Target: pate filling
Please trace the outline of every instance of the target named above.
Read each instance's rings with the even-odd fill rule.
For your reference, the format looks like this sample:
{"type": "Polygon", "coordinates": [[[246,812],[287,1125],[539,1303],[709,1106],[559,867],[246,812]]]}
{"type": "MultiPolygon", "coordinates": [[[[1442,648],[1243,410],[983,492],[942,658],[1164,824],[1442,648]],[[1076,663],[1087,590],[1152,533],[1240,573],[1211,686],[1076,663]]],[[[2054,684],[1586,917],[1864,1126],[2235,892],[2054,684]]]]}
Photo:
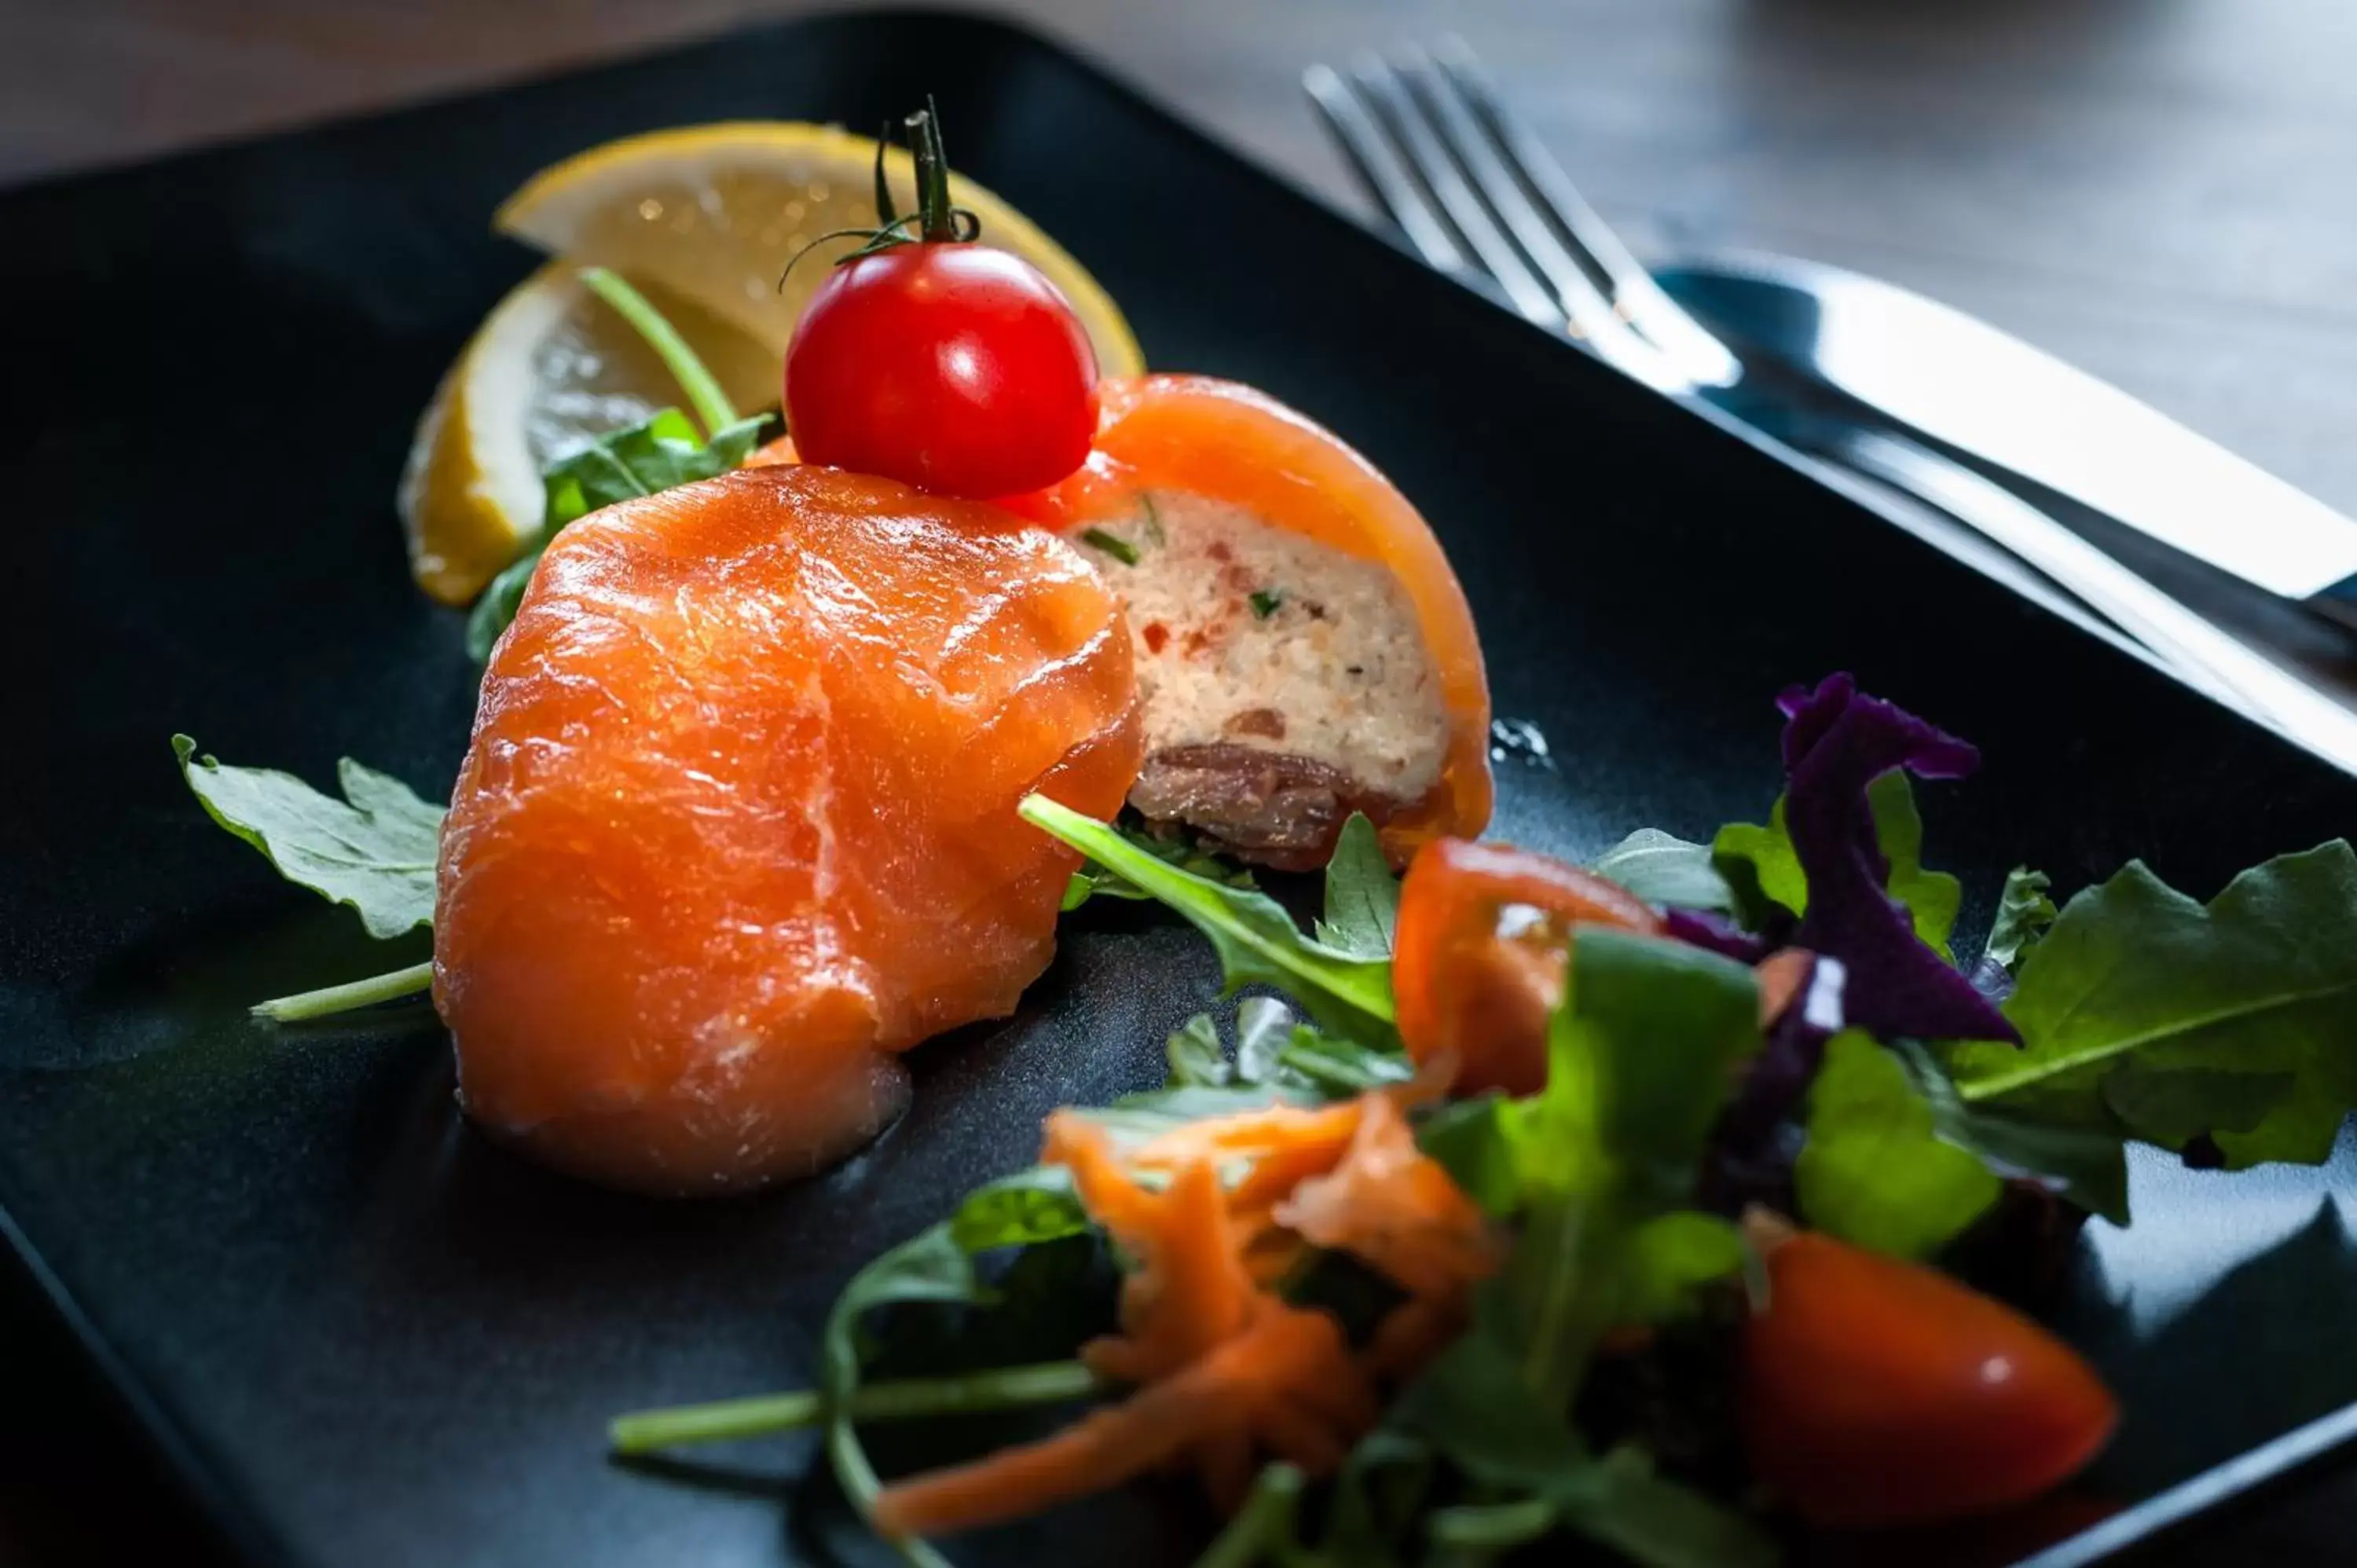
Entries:
{"type": "Polygon", "coordinates": [[[1318,763],[1349,779],[1359,791],[1404,805],[1423,798],[1438,780],[1447,747],[1447,719],[1437,675],[1405,589],[1384,567],[1268,524],[1242,508],[1182,491],[1142,491],[1135,511],[1071,536],[1125,600],[1133,639],[1149,754],[1191,747],[1234,747],[1318,763]]]}

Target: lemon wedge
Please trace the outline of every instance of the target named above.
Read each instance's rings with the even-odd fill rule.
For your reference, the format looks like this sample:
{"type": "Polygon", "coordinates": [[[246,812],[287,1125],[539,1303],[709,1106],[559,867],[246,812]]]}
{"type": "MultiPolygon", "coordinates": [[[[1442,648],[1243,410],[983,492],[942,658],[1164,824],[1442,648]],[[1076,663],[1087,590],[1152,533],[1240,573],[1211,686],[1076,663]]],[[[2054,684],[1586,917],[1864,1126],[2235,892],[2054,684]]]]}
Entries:
{"type": "MultiPolygon", "coordinates": [[[[683,391],[641,336],[578,280],[578,268],[558,263],[544,268],[511,291],[484,321],[447,375],[421,421],[397,498],[414,578],[427,593],[445,603],[466,604],[538,533],[544,507],[542,469],[602,434],[638,423],[662,407],[687,405],[683,391]]],[[[634,280],[700,357],[738,411],[775,408],[780,399],[778,355],[699,306],[650,282],[634,280]]]]}
{"type": "MultiPolygon", "coordinates": [[[[782,355],[807,298],[856,239],[834,240],[787,269],[816,235],[874,225],[874,140],[833,128],[793,122],[735,122],[646,134],[596,146],[536,175],[499,209],[497,227],[560,258],[519,285],[487,317],[446,377],[421,421],[398,496],[414,579],[436,599],[466,604],[536,536],[543,513],[542,468],[599,435],[688,401],[652,349],[577,277],[582,267],[603,265],[626,277],[675,327],[741,413],[778,406],[782,355]]],[[[1090,337],[1103,375],[1132,376],[1145,368],[1133,334],[1104,290],[1067,252],[990,191],[952,175],[952,199],[981,219],[983,241],[1028,259],[1064,293],[1090,337]]],[[[903,209],[914,205],[912,158],[898,147],[887,154],[888,177],[903,209]]]]}
{"type": "MultiPolygon", "coordinates": [[[[588,150],[538,174],[503,205],[495,222],[502,231],[577,263],[605,265],[641,285],[651,282],[705,308],[781,358],[802,310],[834,261],[857,246],[856,238],[829,242],[787,270],[802,248],[830,231],[874,227],[874,139],[802,122],[731,122],[645,134],[588,150]]],[[[1128,377],[1145,368],[1135,338],[1108,295],[1076,260],[1030,221],[988,190],[952,174],[952,199],[980,218],[982,242],[1014,252],[1038,267],[1067,297],[1092,340],[1102,374],[1128,377]]],[[[897,146],[887,154],[888,178],[902,212],[915,206],[912,159],[897,146]]]]}

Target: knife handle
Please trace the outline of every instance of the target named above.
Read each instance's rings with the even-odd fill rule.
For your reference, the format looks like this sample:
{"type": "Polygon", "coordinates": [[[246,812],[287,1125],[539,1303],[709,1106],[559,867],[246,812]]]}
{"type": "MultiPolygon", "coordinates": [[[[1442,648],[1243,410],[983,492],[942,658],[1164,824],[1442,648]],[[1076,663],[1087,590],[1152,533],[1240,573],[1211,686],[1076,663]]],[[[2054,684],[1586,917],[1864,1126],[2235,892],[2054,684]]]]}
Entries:
{"type": "MultiPolygon", "coordinates": [[[[2278,665],[2008,490],[1902,437],[1855,428],[1828,453],[1848,467],[1913,495],[1982,533],[2077,597],[2149,650],[2184,682],[2352,773],[2357,773],[2357,712],[2278,665]]],[[[2357,596],[2342,600],[2349,613],[2357,616],[2357,596]]],[[[2357,589],[2356,580],[2327,590],[2357,589]]]]}

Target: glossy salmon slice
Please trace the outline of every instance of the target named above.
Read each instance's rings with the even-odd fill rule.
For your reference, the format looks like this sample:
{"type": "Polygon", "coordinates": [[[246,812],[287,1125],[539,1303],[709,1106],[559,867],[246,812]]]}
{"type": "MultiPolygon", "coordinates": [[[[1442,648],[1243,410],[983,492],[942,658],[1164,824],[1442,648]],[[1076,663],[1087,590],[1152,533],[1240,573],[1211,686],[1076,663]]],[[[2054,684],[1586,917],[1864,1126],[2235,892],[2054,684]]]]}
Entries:
{"type": "Polygon", "coordinates": [[[444,832],[436,929],[436,1001],[456,1038],[462,1100],[478,1123],[567,1170],[616,1185],[668,1192],[731,1191],[814,1170],[872,1135],[903,1103],[907,1079],[894,1055],[936,1032],[1007,1013],[1051,957],[1059,900],[1076,857],[1017,819],[1015,805],[1032,789],[1100,817],[1117,810],[1140,761],[1130,642],[1115,597],[1075,549],[998,510],[826,469],[785,466],[741,472],[605,509],[558,535],[487,671],[479,716],[444,832]]]}
{"type": "Polygon", "coordinates": [[[1435,837],[1477,835],[1491,812],[1487,676],[1469,606],[1443,550],[1417,510],[1364,457],[1308,417],[1244,385],[1195,375],[1151,375],[1103,383],[1100,433],[1087,465],[1058,488],[1003,503],[1080,542],[1129,607],[1145,708],[1146,763],[1130,800],[1149,817],[1179,821],[1248,858],[1297,868],[1323,864],[1351,809],[1374,816],[1395,864],[1435,837]]]}

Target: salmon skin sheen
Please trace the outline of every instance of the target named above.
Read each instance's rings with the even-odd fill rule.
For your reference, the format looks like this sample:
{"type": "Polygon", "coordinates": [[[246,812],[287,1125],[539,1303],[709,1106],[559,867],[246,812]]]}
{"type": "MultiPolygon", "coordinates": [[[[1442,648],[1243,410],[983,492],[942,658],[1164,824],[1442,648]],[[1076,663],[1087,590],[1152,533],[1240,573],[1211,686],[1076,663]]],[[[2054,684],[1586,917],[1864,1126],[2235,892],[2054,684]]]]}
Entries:
{"type": "Polygon", "coordinates": [[[990,505],[930,497],[892,482],[804,466],[741,471],[605,509],[554,539],[485,675],[479,713],[443,833],[436,925],[436,1001],[456,1040],[461,1102],[479,1126],[561,1168],[611,1186],[678,1194],[737,1191],[815,1171],[870,1138],[905,1102],[908,1082],[896,1053],[942,1029],[1008,1014],[1051,958],[1060,898],[1077,857],[1018,819],[1017,803],[1035,789],[1094,817],[1115,814],[1141,762],[1131,643],[1116,598],[1072,547],[990,505]]]}

